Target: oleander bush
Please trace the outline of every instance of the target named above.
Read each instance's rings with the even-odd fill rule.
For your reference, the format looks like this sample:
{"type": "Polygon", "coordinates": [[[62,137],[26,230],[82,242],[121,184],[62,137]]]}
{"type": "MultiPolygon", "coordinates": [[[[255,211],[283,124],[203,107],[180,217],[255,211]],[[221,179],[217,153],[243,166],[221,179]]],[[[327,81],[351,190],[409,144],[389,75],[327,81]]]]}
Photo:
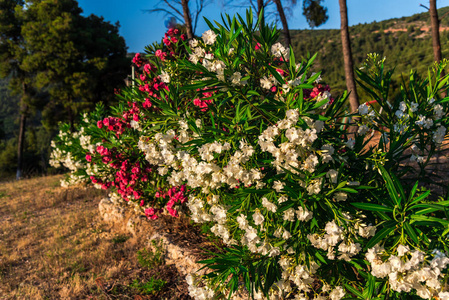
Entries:
{"type": "Polygon", "coordinates": [[[439,96],[447,87],[447,77],[441,77],[442,66],[433,66],[425,79],[413,72],[405,79],[399,97],[391,99],[391,71],[384,69],[384,60],[371,53],[362,69],[357,71],[360,84],[371,96],[354,115],[347,112],[346,96],[332,98],[330,87],[320,83],[320,74],[310,74],[314,58],[296,62],[294,53],[278,43],[279,31],[254,21],[250,10],[245,18],[224,16],[221,24],[208,22],[210,28],[201,37],[189,40],[177,29],[169,29],[162,43],[147,47],[145,55],[137,54],[133,62],[140,69],[132,87],[124,88],[118,96],[120,103],[109,112],[100,105],[94,113],[85,116],[74,133],[65,124],[53,145],[52,165],[64,165],[71,171],[63,185],[85,182],[110,191],[111,200],[129,205],[153,220],[166,213],[174,217],[185,214],[197,223],[204,223],[214,235],[222,240],[224,247],[201,262],[208,270],[206,275],[190,274],[187,279],[191,296],[197,299],[233,298],[237,291],[245,291],[253,299],[449,299],[447,280],[449,222],[446,218],[449,201],[425,188],[433,179],[427,172],[445,137],[448,124],[448,99],[439,96]]]}

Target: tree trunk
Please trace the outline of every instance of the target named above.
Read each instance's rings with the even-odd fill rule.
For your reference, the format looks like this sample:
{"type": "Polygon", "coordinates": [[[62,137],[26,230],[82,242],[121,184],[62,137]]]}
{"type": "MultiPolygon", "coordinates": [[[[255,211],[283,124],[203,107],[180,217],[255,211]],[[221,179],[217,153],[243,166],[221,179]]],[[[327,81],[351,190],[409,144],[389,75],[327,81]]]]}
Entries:
{"type": "Polygon", "coordinates": [[[438,14],[436,6],[436,0],[430,0],[430,7],[429,7],[431,23],[432,36],[433,50],[434,54],[434,58],[436,62],[440,62],[442,59],[441,46],[440,42],[439,27],[439,23],[438,14]]]}
{"type": "Polygon", "coordinates": [[[186,27],[187,35],[188,39],[192,39],[193,37],[192,23],[191,16],[188,4],[189,2],[189,0],[181,0],[183,10],[183,14],[186,27]]]}
{"type": "Polygon", "coordinates": [[[70,125],[70,129],[71,133],[74,133],[75,131],[74,123],[75,121],[75,116],[71,106],[69,106],[67,107],[68,111],[67,110],[69,120],[68,120],[70,125]]]}
{"type": "MultiPolygon", "coordinates": [[[[439,30],[439,22],[438,13],[436,5],[436,0],[430,0],[430,5],[429,9],[431,22],[432,38],[433,49],[434,55],[434,60],[439,64],[442,60],[442,56],[440,39],[439,30]]],[[[441,97],[444,98],[447,96],[447,91],[442,91],[441,93],[441,97]]],[[[441,77],[445,77],[445,73],[444,69],[442,70],[441,71],[441,77]]]]}
{"type": "MultiPolygon", "coordinates": [[[[23,150],[25,141],[26,119],[27,119],[26,115],[27,107],[24,103],[25,91],[22,96],[21,104],[20,120],[18,142],[18,153],[17,151],[18,156],[17,167],[16,180],[20,180],[22,178],[23,160],[23,150]]],[[[25,86],[24,89],[25,90],[25,86]]]]}
{"type": "MultiPolygon", "coordinates": [[[[264,0],[257,0],[258,16],[259,16],[261,12],[264,8],[264,0]]],[[[264,13],[261,15],[261,19],[260,24],[265,24],[264,17],[264,13]]]]}
{"type": "Polygon", "coordinates": [[[348,92],[350,92],[349,98],[350,108],[352,113],[356,112],[359,106],[359,102],[357,93],[355,80],[354,76],[352,55],[348,25],[347,8],[346,4],[346,0],[339,0],[341,21],[341,30],[342,48],[344,60],[344,64],[346,84],[348,92]]]}
{"type": "Polygon", "coordinates": [[[281,3],[281,0],[274,0],[275,4],[276,4],[279,15],[280,18],[283,26],[283,31],[285,43],[288,48],[291,44],[291,40],[289,32],[287,20],[285,15],[284,10],[281,3]]]}

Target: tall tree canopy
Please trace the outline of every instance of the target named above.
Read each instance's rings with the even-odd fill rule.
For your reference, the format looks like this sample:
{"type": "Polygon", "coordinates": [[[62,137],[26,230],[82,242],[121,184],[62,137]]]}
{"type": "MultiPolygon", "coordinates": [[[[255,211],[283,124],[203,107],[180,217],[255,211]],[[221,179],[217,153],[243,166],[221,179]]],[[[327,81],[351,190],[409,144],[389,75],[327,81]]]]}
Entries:
{"type": "Polygon", "coordinates": [[[8,77],[11,89],[21,96],[20,105],[20,125],[18,137],[18,167],[17,178],[21,178],[22,158],[27,118],[38,111],[42,112],[42,124],[49,128],[55,128],[58,121],[68,120],[72,125],[80,111],[92,108],[97,101],[107,102],[112,100],[114,90],[126,77],[130,63],[126,56],[127,48],[124,40],[118,33],[119,24],[114,25],[95,15],[85,17],[81,15],[82,11],[75,0],[0,0],[0,78],[8,77]]]}
{"type": "Polygon", "coordinates": [[[327,8],[323,7],[321,4],[322,0],[304,0],[303,5],[303,14],[306,18],[307,21],[310,27],[313,28],[318,27],[323,24],[328,20],[327,8]]]}
{"type": "MultiPolygon", "coordinates": [[[[48,124],[64,119],[68,119],[70,123],[74,122],[75,116],[82,110],[87,108],[96,102],[105,99],[99,98],[107,94],[112,95],[114,87],[126,77],[127,67],[129,63],[126,57],[126,46],[123,38],[118,35],[118,24],[114,26],[102,18],[92,15],[86,18],[80,15],[82,11],[75,0],[35,0],[29,2],[26,8],[19,7],[17,13],[24,22],[22,29],[22,34],[26,42],[28,54],[22,62],[22,68],[28,72],[36,73],[35,84],[36,88],[48,90],[50,99],[44,110],[44,117],[52,117],[45,120],[48,124]]],[[[110,99],[109,95],[106,99],[110,99]]]]}

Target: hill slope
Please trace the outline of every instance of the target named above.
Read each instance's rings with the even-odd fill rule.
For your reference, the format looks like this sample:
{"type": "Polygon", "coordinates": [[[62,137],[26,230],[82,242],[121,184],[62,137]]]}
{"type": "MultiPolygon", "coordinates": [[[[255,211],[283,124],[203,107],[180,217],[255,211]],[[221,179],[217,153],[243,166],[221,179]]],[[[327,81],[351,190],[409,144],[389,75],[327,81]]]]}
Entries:
{"type": "MultiPolygon", "coordinates": [[[[374,52],[386,57],[387,66],[396,68],[396,75],[395,80],[400,80],[400,74],[407,74],[412,69],[424,74],[433,63],[433,57],[432,42],[430,32],[430,14],[426,12],[407,17],[398,18],[366,24],[360,24],[350,27],[351,43],[355,67],[360,67],[367,54],[374,52]]],[[[341,93],[345,88],[343,62],[340,34],[340,30],[291,30],[292,46],[297,57],[305,57],[309,54],[319,53],[315,62],[315,69],[322,71],[323,80],[333,88],[334,93],[341,93]]],[[[441,21],[440,34],[443,58],[449,57],[449,16],[445,16],[441,21]]],[[[440,19],[449,11],[449,6],[439,9],[440,19]]]]}

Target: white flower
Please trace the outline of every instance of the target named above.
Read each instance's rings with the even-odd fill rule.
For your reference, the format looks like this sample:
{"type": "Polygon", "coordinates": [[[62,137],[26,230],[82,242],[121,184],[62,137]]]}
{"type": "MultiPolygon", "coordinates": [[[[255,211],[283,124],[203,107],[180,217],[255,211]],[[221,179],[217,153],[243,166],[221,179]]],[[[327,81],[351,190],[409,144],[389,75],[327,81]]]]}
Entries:
{"type": "Polygon", "coordinates": [[[282,238],[285,240],[289,239],[291,236],[290,231],[289,233],[286,229],[282,235],[282,238]]]}
{"type": "Polygon", "coordinates": [[[285,211],[284,212],[283,219],[287,221],[294,222],[295,220],[295,210],[292,208],[290,208],[285,211]]]}
{"type": "Polygon", "coordinates": [[[434,106],[435,119],[441,119],[444,113],[443,108],[444,107],[440,104],[438,104],[434,106]]]}
{"type": "Polygon", "coordinates": [[[321,180],[315,180],[317,181],[312,181],[307,188],[307,192],[312,195],[320,193],[321,189],[321,180]]]}
{"type": "Polygon", "coordinates": [[[358,108],[358,111],[360,115],[365,115],[369,113],[370,107],[364,103],[365,104],[361,104],[358,108]]]}
{"type": "Polygon", "coordinates": [[[248,226],[248,222],[246,218],[243,214],[239,214],[241,215],[236,218],[236,219],[239,225],[239,228],[243,230],[247,230],[246,229],[248,226]]]}
{"type": "Polygon", "coordinates": [[[353,149],[355,145],[355,140],[351,138],[346,142],[346,146],[351,149],[353,149]]]}
{"type": "Polygon", "coordinates": [[[283,188],[284,186],[282,182],[280,181],[275,181],[273,185],[273,189],[274,189],[278,192],[280,192],[283,188]]]}
{"type": "Polygon", "coordinates": [[[296,212],[297,216],[300,221],[307,221],[313,218],[313,213],[307,210],[307,208],[299,207],[297,211],[296,212]]]}
{"type": "Polygon", "coordinates": [[[410,252],[410,248],[407,246],[403,246],[405,245],[400,244],[397,249],[398,255],[398,257],[401,257],[410,252]]]}
{"type": "Polygon", "coordinates": [[[286,196],[282,196],[278,198],[278,203],[280,204],[285,202],[289,200],[288,199],[286,196]]]}
{"type": "Polygon", "coordinates": [[[439,126],[435,132],[434,131],[433,137],[433,141],[438,145],[442,143],[444,139],[444,137],[446,133],[446,128],[443,126],[439,126]]]}
{"type": "Polygon", "coordinates": [[[271,248],[268,254],[269,257],[279,256],[280,255],[280,251],[279,247],[275,247],[271,248]]]}
{"type": "Polygon", "coordinates": [[[240,72],[236,72],[230,77],[231,83],[235,86],[246,85],[247,83],[247,81],[241,81],[241,79],[242,77],[240,72]]]}
{"type": "Polygon", "coordinates": [[[263,216],[257,208],[254,214],[253,213],[253,218],[255,225],[261,225],[264,221],[265,220],[263,216]]]}
{"type": "Polygon", "coordinates": [[[274,85],[272,80],[268,78],[265,75],[264,77],[260,79],[260,83],[262,88],[267,89],[272,89],[270,88],[274,85]]]}
{"type": "Polygon", "coordinates": [[[400,110],[397,110],[395,113],[396,116],[400,119],[402,119],[403,115],[404,117],[404,112],[400,110]]]}
{"type": "Polygon", "coordinates": [[[198,41],[195,39],[193,39],[189,41],[189,46],[192,48],[194,48],[198,46],[198,41]]]}
{"type": "Polygon", "coordinates": [[[368,126],[364,125],[361,125],[358,129],[357,133],[360,135],[365,135],[369,129],[368,126]]]}
{"type": "Polygon", "coordinates": [[[286,118],[295,123],[297,122],[299,118],[299,114],[298,109],[289,109],[291,110],[287,110],[286,114],[286,118]]]}
{"type": "Polygon", "coordinates": [[[329,178],[331,183],[337,183],[338,171],[334,170],[336,169],[332,169],[330,170],[326,173],[326,177],[329,178]]]}
{"type": "Polygon", "coordinates": [[[341,286],[338,286],[329,294],[329,298],[332,300],[338,300],[344,297],[345,293],[345,292],[341,286]]]}
{"type": "Polygon", "coordinates": [[[281,57],[283,56],[288,59],[289,58],[289,54],[286,48],[280,43],[275,43],[277,44],[272,45],[271,50],[272,55],[276,57],[281,57]]]}
{"type": "Polygon", "coordinates": [[[277,210],[277,206],[269,201],[268,200],[267,198],[263,197],[262,200],[262,204],[267,210],[273,212],[274,214],[277,210]]]}
{"type": "Polygon", "coordinates": [[[426,129],[430,129],[430,128],[433,124],[433,120],[422,115],[419,115],[418,118],[418,120],[414,123],[421,127],[424,127],[426,129]]]}
{"type": "Polygon", "coordinates": [[[170,77],[168,73],[164,71],[162,71],[161,75],[159,75],[160,78],[162,82],[166,83],[170,83],[170,77]]]}
{"type": "Polygon", "coordinates": [[[376,231],[376,227],[374,226],[359,226],[358,231],[359,235],[365,238],[367,238],[371,236],[374,236],[376,231]]]}
{"type": "Polygon", "coordinates": [[[327,163],[330,161],[332,161],[332,155],[334,154],[335,150],[333,146],[329,144],[325,144],[327,145],[323,145],[321,149],[321,155],[323,159],[323,163],[327,163]]]}
{"type": "Polygon", "coordinates": [[[202,38],[204,42],[206,45],[210,45],[214,44],[216,40],[217,34],[215,34],[213,30],[208,30],[202,34],[202,38]]]}

